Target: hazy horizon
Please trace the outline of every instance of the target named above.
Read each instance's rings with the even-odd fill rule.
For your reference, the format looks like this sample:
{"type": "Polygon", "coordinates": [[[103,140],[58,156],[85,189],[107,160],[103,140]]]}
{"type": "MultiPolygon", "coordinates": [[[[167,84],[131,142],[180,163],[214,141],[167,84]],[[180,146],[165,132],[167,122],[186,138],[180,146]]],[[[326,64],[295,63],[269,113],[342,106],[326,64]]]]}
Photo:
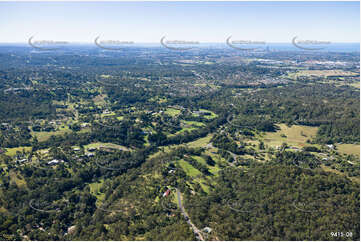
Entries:
{"type": "Polygon", "coordinates": [[[31,36],[41,40],[49,40],[90,43],[99,35],[104,39],[140,42],[145,43],[159,43],[159,39],[163,36],[175,40],[185,40],[216,43],[222,43],[230,36],[235,39],[242,40],[265,41],[269,43],[288,43],[295,36],[305,40],[329,41],[335,43],[360,43],[360,2],[212,2],[106,2],[53,2],[0,2],[0,43],[26,43],[31,36]]]}

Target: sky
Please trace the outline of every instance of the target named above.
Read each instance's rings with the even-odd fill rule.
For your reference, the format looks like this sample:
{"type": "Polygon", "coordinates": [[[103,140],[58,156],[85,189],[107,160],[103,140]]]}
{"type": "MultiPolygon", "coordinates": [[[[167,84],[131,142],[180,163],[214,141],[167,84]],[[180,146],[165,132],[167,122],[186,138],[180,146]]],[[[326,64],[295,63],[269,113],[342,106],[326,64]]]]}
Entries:
{"type": "Polygon", "coordinates": [[[0,43],[18,42],[25,43],[32,36],[37,40],[47,40],[92,43],[98,35],[103,40],[133,41],[137,43],[158,43],[164,35],[169,40],[180,40],[205,42],[217,42],[224,43],[229,36],[234,40],[245,40],[288,43],[297,35],[299,39],[338,42],[360,42],[360,2],[206,2],[201,2],[0,2],[0,43]]]}

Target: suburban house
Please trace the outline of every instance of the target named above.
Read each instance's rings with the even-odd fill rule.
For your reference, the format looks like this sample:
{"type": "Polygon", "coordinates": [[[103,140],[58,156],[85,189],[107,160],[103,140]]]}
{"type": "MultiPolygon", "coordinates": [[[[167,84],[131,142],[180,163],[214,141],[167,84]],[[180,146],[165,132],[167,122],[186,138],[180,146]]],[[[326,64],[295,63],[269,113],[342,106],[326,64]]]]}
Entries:
{"type": "Polygon", "coordinates": [[[50,161],[46,164],[51,165],[65,162],[62,160],[61,160],[54,159],[50,161]]]}
{"type": "Polygon", "coordinates": [[[25,159],[17,160],[18,161],[16,162],[23,163],[27,161],[26,157],[25,159]]]}
{"type": "Polygon", "coordinates": [[[169,188],[167,191],[163,193],[163,197],[165,197],[169,195],[171,191],[169,188]]]}
{"type": "Polygon", "coordinates": [[[204,229],[203,227],[203,231],[207,233],[209,233],[213,230],[209,227],[205,227],[204,229]]]}

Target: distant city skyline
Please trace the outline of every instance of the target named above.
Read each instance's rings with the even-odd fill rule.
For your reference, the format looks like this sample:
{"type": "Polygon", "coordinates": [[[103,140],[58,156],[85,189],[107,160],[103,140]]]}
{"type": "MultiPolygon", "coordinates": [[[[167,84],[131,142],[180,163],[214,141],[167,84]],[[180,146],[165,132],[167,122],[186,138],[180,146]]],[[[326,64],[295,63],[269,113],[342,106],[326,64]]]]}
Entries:
{"type": "Polygon", "coordinates": [[[158,43],[164,35],[169,40],[197,41],[201,43],[224,43],[229,36],[234,40],[264,41],[270,43],[290,43],[295,36],[303,40],[328,41],[334,43],[360,43],[360,2],[212,2],[202,2],[0,2],[0,43],[27,43],[30,37],[34,35],[34,40],[66,41],[74,43],[94,43],[94,39],[99,36],[104,40],[131,41],[137,43],[158,43]]]}

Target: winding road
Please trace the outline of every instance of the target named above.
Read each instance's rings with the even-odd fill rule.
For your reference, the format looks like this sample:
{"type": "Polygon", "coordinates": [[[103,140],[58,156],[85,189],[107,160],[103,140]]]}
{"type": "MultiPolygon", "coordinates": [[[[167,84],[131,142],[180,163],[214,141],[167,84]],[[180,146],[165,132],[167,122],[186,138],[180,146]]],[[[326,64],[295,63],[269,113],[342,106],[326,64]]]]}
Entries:
{"type": "Polygon", "coordinates": [[[205,241],[204,240],[203,236],[200,230],[191,222],[190,218],[184,208],[182,204],[182,199],[180,191],[176,188],[178,203],[179,207],[180,208],[183,215],[186,220],[186,221],[191,227],[193,231],[198,237],[201,241],[205,241]]]}

